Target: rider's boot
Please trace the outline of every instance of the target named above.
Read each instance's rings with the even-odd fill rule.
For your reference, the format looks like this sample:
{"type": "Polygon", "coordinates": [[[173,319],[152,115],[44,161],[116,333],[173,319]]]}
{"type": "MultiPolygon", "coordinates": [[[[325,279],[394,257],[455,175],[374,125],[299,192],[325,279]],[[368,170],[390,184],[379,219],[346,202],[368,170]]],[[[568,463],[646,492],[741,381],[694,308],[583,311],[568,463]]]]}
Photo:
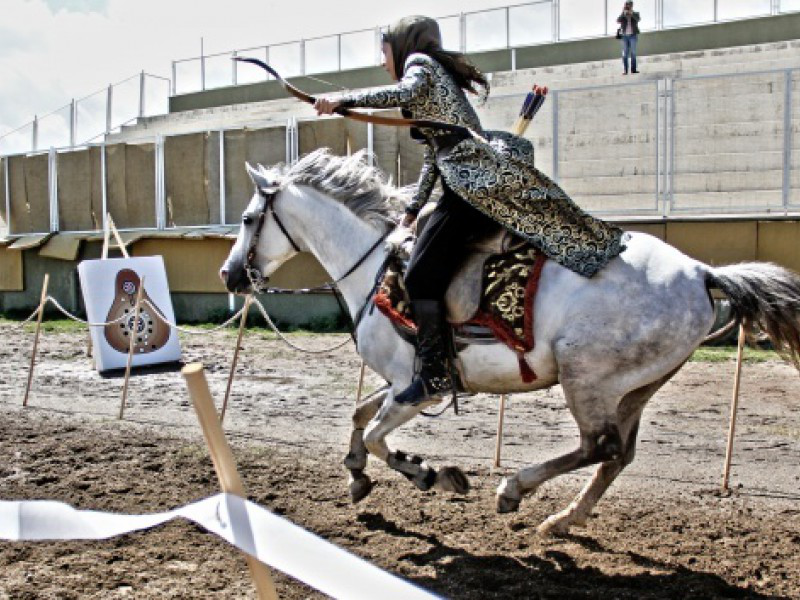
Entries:
{"type": "Polygon", "coordinates": [[[432,300],[418,300],[411,303],[413,313],[417,326],[417,341],[418,351],[421,367],[409,386],[393,398],[399,403],[415,405],[428,399],[440,397],[452,391],[453,386],[449,370],[449,361],[443,333],[443,307],[441,302],[432,300]]]}

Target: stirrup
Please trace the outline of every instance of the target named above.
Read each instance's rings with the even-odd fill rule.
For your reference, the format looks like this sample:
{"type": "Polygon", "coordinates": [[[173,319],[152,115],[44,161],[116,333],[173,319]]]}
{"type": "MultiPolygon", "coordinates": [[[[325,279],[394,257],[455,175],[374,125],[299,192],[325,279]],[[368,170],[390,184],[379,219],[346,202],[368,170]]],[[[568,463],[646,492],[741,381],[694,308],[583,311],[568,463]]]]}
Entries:
{"type": "Polygon", "coordinates": [[[422,376],[418,374],[413,377],[408,387],[394,397],[394,400],[399,404],[405,404],[413,406],[417,406],[424,401],[437,398],[453,391],[453,385],[449,378],[435,378],[430,387],[426,385],[422,376]]]}

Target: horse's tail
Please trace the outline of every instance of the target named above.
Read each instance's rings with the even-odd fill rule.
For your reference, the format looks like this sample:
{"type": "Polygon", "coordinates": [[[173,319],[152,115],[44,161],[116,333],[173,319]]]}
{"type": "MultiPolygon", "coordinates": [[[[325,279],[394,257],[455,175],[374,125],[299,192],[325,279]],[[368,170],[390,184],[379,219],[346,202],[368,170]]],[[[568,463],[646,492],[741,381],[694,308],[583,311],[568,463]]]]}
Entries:
{"type": "Polygon", "coordinates": [[[728,298],[736,318],[752,330],[758,328],[769,337],[777,351],[793,362],[796,368],[800,369],[800,276],[787,269],[771,263],[757,262],[759,263],[743,263],[720,267],[709,267],[706,277],[706,287],[721,289],[728,298]]]}

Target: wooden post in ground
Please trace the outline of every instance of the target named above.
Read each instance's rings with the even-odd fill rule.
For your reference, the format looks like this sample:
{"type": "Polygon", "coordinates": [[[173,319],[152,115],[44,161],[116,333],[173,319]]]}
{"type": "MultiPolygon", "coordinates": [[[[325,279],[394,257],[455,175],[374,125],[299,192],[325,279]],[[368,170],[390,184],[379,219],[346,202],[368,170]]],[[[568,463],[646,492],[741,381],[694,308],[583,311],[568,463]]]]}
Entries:
{"type": "MultiPolygon", "coordinates": [[[[204,435],[221,488],[225,492],[245,497],[244,489],[230,448],[224,435],[201,363],[192,363],[183,368],[182,372],[186,381],[193,404],[204,435]]],[[[277,600],[277,594],[268,567],[250,555],[246,555],[247,563],[260,599],[277,600]]]]}
{"type": "Polygon", "coordinates": [[[23,402],[23,406],[27,406],[32,380],[41,327],[42,320],[46,301],[49,282],[49,273],[45,273],[43,283],[38,310],[37,321],[34,340],[30,362],[28,377],[23,402]]]}
{"type": "Polygon", "coordinates": [[[129,350],[127,359],[121,403],[118,418],[122,420],[126,403],[128,391],[129,381],[134,353],[135,345],[139,327],[139,318],[145,282],[145,278],[143,275],[140,280],[139,288],[137,292],[136,300],[134,309],[132,325],[129,332],[129,350]]]}
{"type": "Polygon", "coordinates": [[[732,399],[731,404],[728,435],[725,460],[722,483],[722,489],[728,491],[728,486],[734,439],[739,396],[741,370],[745,340],[745,324],[743,321],[740,325],[738,340],[736,366],[732,399]]]}
{"type": "Polygon", "coordinates": [[[503,432],[503,427],[506,398],[506,394],[500,395],[496,443],[494,466],[499,468],[501,465],[501,452],[503,432]]]}
{"type": "Polygon", "coordinates": [[[252,295],[247,295],[245,301],[242,314],[240,320],[240,325],[235,349],[231,367],[228,379],[223,403],[219,419],[221,424],[224,420],[228,403],[236,368],[244,331],[252,298],[252,295]]]}

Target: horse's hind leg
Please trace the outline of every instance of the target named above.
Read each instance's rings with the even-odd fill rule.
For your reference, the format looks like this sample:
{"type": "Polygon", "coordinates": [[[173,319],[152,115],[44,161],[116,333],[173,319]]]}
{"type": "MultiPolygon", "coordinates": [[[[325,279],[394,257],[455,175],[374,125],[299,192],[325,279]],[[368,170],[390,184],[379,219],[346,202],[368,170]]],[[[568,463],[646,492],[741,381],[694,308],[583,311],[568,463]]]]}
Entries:
{"type": "Polygon", "coordinates": [[[395,402],[392,395],[384,404],[378,414],[368,426],[365,434],[364,441],[369,452],[385,461],[391,468],[400,472],[418,488],[424,491],[429,489],[435,485],[445,491],[464,494],[469,491],[469,481],[461,470],[456,467],[445,467],[437,471],[428,465],[421,457],[407,454],[401,451],[391,451],[386,443],[386,437],[393,431],[417,415],[423,410],[437,401],[423,403],[413,406],[395,402]]]}
{"type": "Polygon", "coordinates": [[[605,462],[600,465],[591,479],[567,508],[545,520],[538,529],[541,534],[565,533],[572,526],[583,526],[594,507],[616,478],[634,459],[638,432],[642,412],[646,403],[653,395],[674,373],[672,373],[660,380],[628,393],[623,399],[618,410],[621,434],[624,440],[624,450],[622,456],[614,460],[605,462]]]}
{"type": "Polygon", "coordinates": [[[370,479],[364,472],[367,465],[367,449],[364,443],[364,429],[377,413],[384,402],[389,392],[388,386],[373,393],[360,401],[353,415],[353,430],[351,434],[350,444],[348,453],[343,462],[350,474],[349,479],[349,490],[352,502],[357,503],[366,497],[372,491],[372,483],[370,479]]]}

